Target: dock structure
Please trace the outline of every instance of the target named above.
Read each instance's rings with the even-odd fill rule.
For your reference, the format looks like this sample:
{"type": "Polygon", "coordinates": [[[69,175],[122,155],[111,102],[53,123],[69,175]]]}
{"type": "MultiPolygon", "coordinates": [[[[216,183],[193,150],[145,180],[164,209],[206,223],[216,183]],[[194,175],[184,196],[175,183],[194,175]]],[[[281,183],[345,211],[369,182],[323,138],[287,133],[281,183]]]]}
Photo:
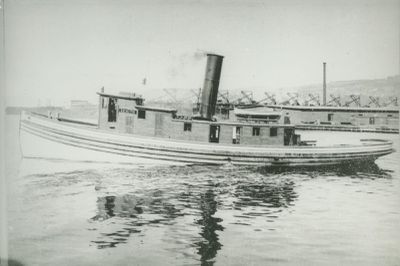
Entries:
{"type": "Polygon", "coordinates": [[[326,62],[323,62],[323,106],[326,106],[326,62]]]}
{"type": "Polygon", "coordinates": [[[354,127],[385,130],[386,129],[391,132],[398,132],[399,128],[399,109],[393,108],[382,108],[360,107],[344,107],[322,106],[293,106],[273,105],[275,106],[267,106],[277,111],[279,110],[290,116],[291,122],[297,125],[309,126],[311,127],[320,125],[326,127],[325,131],[331,126],[336,128],[341,126],[345,128],[354,127]]]}

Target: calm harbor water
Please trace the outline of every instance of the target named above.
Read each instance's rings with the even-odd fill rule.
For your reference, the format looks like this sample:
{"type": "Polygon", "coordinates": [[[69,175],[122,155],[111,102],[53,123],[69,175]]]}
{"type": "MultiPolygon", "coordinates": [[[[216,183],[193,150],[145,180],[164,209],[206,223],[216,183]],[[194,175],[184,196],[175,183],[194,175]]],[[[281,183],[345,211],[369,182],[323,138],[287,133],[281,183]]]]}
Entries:
{"type": "MultiPolygon", "coordinates": [[[[246,167],[131,165],[120,165],[70,162],[53,160],[21,159],[18,137],[18,116],[8,116],[7,166],[9,241],[9,256],[25,265],[375,265],[400,265],[400,158],[398,152],[377,160],[376,164],[356,169],[346,168],[279,170],[246,167]]],[[[400,143],[398,135],[379,135],[394,140],[397,151],[400,143]]]]}

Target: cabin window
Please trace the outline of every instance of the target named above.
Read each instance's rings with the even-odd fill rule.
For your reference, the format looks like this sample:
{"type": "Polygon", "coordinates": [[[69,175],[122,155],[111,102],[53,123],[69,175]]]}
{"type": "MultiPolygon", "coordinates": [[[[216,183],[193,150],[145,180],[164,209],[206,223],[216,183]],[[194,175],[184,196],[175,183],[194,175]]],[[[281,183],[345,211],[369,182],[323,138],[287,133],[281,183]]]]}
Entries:
{"type": "Polygon", "coordinates": [[[253,127],[252,135],[255,136],[259,136],[260,134],[260,128],[258,127],[253,127]]]}
{"type": "Polygon", "coordinates": [[[116,122],[117,118],[117,108],[116,103],[117,105],[117,99],[111,98],[109,98],[108,109],[108,122],[116,122]]]}
{"type": "Polygon", "coordinates": [[[393,115],[389,114],[388,113],[387,117],[393,117],[393,115]]]}
{"type": "Polygon", "coordinates": [[[277,135],[278,131],[278,128],[272,127],[270,129],[270,136],[273,137],[277,136],[278,134],[277,135]]]}
{"type": "Polygon", "coordinates": [[[370,125],[374,125],[375,123],[375,118],[374,117],[370,117],[369,119],[369,123],[370,125]]]}
{"type": "Polygon", "coordinates": [[[332,121],[333,119],[333,114],[328,114],[328,121],[332,121]]]}
{"type": "Polygon", "coordinates": [[[362,117],[364,115],[361,113],[359,113],[358,116],[362,117]]]}
{"type": "Polygon", "coordinates": [[[101,97],[101,105],[102,109],[108,108],[107,107],[104,97],[101,97]]]}
{"type": "Polygon", "coordinates": [[[185,121],[184,126],[184,131],[191,131],[192,127],[192,123],[186,123],[185,121]]]}
{"type": "Polygon", "coordinates": [[[145,119],[146,118],[146,114],[145,110],[139,110],[138,113],[138,118],[141,119],[145,119]]]}
{"type": "Polygon", "coordinates": [[[284,119],[284,124],[290,124],[290,117],[289,116],[285,116],[284,119]]]}

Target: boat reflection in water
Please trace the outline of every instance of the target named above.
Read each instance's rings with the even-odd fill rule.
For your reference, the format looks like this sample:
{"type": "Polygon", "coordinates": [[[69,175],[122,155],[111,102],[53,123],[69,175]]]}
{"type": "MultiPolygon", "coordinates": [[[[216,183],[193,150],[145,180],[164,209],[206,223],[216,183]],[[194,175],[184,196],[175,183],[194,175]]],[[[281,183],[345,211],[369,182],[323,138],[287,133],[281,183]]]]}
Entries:
{"type": "Polygon", "coordinates": [[[109,185],[98,189],[97,214],[91,218],[91,224],[97,229],[96,238],[92,241],[99,249],[114,247],[124,244],[135,246],[134,241],[157,242],[163,243],[158,248],[179,254],[190,261],[200,261],[202,265],[213,265],[218,252],[225,246],[220,236],[229,228],[245,226],[260,231],[274,230],[274,222],[280,219],[282,213],[290,213],[298,198],[297,187],[314,178],[336,178],[340,180],[342,175],[352,178],[387,178],[391,175],[374,164],[368,167],[356,168],[322,168],[311,171],[303,169],[281,171],[262,168],[242,168],[224,169],[220,167],[208,166],[163,167],[139,170],[132,173],[125,170],[115,170],[109,178],[109,185]],[[124,177],[119,180],[132,180],[130,184],[121,184],[124,192],[116,192],[111,189],[114,185],[111,181],[119,175],[124,177]]]}
{"type": "Polygon", "coordinates": [[[195,243],[197,246],[198,254],[202,257],[200,258],[202,265],[212,265],[212,259],[216,257],[217,252],[221,249],[222,244],[220,243],[217,231],[223,231],[224,227],[221,225],[222,219],[217,217],[212,216],[217,212],[217,207],[216,196],[213,190],[209,189],[201,197],[200,203],[201,217],[196,223],[202,227],[200,235],[204,238],[200,241],[195,243]]]}
{"type": "MultiPolygon", "coordinates": [[[[211,265],[218,252],[222,247],[219,236],[229,224],[244,225],[243,219],[248,219],[247,223],[261,215],[268,219],[276,219],[280,211],[291,206],[297,198],[294,181],[287,178],[260,172],[253,169],[234,169],[226,171],[216,167],[208,177],[204,175],[204,166],[193,166],[191,167],[169,167],[148,172],[144,171],[143,175],[161,179],[167,173],[181,179],[180,183],[163,183],[157,188],[147,186],[147,189],[142,187],[136,187],[122,194],[105,195],[97,198],[97,214],[91,218],[92,224],[99,226],[98,230],[100,234],[97,239],[92,241],[99,248],[108,248],[123,244],[136,237],[146,237],[147,230],[152,230],[159,226],[169,226],[169,234],[174,234],[161,240],[186,244],[186,249],[195,249],[200,260],[203,265],[211,265]],[[219,217],[219,212],[229,213],[229,221],[219,217]],[[187,233],[193,231],[198,233],[187,233]]],[[[135,178],[141,179],[146,177],[140,176],[135,178]]],[[[140,171],[134,175],[142,175],[140,171]]]]}

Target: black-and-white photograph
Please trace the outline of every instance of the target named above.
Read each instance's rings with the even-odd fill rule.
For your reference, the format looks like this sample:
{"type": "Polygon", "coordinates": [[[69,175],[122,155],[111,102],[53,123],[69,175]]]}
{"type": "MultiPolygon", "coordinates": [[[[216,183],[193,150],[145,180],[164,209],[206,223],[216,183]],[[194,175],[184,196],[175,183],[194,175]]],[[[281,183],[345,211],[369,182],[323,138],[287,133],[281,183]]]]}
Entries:
{"type": "Polygon", "coordinates": [[[0,156],[0,266],[58,265],[216,265],[361,265],[400,265],[400,148],[399,127],[400,67],[400,0],[36,0],[0,0],[1,21],[0,156]]]}

